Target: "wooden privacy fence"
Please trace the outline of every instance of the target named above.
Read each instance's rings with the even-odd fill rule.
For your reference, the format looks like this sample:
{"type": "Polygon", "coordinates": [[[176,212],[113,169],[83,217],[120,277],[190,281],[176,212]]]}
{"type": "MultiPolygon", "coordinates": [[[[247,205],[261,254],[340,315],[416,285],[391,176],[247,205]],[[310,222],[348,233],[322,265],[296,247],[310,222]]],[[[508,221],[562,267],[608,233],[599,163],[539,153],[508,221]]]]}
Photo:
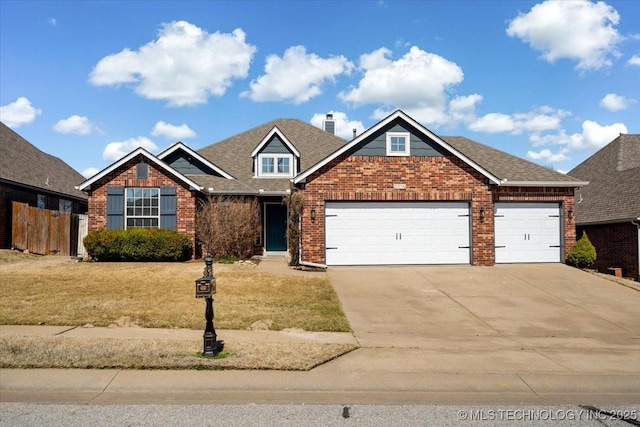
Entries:
{"type": "Polygon", "coordinates": [[[71,213],[32,207],[25,203],[13,202],[12,207],[12,247],[22,250],[27,250],[31,253],[46,255],[55,254],[68,256],[77,254],[78,238],[78,221],[73,221],[71,213]],[[73,249],[71,243],[71,238],[74,234],[73,249]]]}

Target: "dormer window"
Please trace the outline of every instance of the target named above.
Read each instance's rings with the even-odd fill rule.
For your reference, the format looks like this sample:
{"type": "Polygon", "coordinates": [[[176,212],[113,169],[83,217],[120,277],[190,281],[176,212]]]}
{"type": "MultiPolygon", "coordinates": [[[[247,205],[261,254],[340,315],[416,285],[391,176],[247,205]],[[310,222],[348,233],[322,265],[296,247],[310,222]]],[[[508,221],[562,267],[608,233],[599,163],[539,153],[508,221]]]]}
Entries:
{"type": "Polygon", "coordinates": [[[410,134],[407,132],[388,132],[386,135],[386,150],[387,156],[410,156],[410,134]]]}
{"type": "Polygon", "coordinates": [[[293,177],[293,155],[289,154],[271,154],[263,153],[258,155],[258,176],[265,177],[293,177]]]}
{"type": "Polygon", "coordinates": [[[256,147],[251,154],[254,162],[254,177],[261,178],[292,178],[298,171],[300,154],[296,148],[275,125],[271,130],[260,142],[256,147]]]}

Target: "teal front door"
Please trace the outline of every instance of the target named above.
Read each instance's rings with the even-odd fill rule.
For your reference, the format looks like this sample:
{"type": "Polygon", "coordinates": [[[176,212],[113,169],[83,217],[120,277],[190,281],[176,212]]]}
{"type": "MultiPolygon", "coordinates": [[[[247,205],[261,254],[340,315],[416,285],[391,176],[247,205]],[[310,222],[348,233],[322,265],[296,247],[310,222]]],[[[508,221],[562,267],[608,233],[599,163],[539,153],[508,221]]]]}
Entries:
{"type": "Polygon", "coordinates": [[[265,237],[266,243],[265,245],[266,251],[286,251],[287,249],[286,233],[287,221],[287,206],[279,203],[267,203],[265,206],[265,237]]]}

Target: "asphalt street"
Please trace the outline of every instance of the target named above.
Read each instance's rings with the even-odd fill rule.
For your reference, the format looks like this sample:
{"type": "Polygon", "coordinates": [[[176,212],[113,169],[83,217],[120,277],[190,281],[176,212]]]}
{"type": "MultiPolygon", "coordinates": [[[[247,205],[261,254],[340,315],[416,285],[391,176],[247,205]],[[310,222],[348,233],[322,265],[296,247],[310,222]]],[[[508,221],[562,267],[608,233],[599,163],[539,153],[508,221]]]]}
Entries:
{"type": "Polygon", "coordinates": [[[239,427],[244,426],[379,426],[459,426],[470,425],[513,426],[517,425],[538,426],[623,426],[638,425],[638,407],[605,406],[601,407],[559,406],[444,406],[342,405],[88,405],[44,405],[10,404],[0,404],[0,425],[30,427],[55,426],[77,427],[94,426],[182,426],[186,425],[239,427]]]}

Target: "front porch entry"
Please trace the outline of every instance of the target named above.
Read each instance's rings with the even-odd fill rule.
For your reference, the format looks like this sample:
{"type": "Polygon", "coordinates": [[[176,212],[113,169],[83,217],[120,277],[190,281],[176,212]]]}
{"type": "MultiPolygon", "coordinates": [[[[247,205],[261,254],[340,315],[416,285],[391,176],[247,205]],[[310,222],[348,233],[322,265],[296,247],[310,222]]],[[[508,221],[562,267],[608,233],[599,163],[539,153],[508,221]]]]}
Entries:
{"type": "Polygon", "coordinates": [[[277,202],[264,202],[264,216],[265,220],[264,224],[265,236],[265,251],[270,252],[282,252],[287,250],[287,241],[286,237],[287,221],[287,205],[277,202]]]}

